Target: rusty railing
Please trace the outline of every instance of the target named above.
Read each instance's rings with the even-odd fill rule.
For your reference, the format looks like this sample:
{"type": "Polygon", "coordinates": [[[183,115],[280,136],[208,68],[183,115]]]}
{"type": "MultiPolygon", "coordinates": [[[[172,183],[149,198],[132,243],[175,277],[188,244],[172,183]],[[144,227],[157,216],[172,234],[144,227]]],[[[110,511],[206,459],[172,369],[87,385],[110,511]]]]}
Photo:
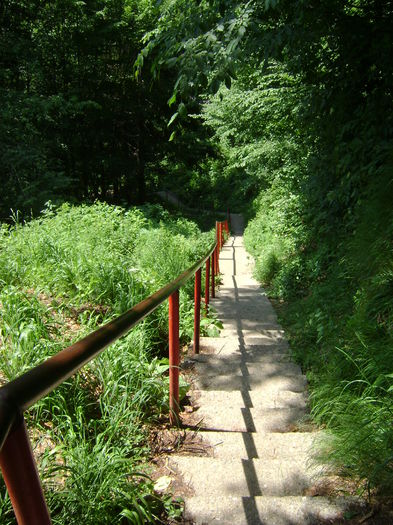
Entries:
{"type": "Polygon", "coordinates": [[[202,265],[206,263],[205,308],[209,307],[209,297],[215,297],[215,277],[219,271],[218,263],[219,255],[223,242],[223,230],[229,233],[228,220],[216,223],[217,241],[201,259],[171,282],[126,312],[74,344],[48,359],[36,367],[0,388],[0,466],[11,500],[18,525],[51,525],[51,520],[44,496],[23,414],[28,408],[51,392],[58,386],[94,358],[108,346],[126,333],[169,298],[169,377],[170,421],[172,425],[179,423],[179,370],[180,358],[179,335],[179,290],[191,277],[195,275],[194,308],[194,331],[193,352],[199,354],[200,328],[201,274],[202,265]]]}

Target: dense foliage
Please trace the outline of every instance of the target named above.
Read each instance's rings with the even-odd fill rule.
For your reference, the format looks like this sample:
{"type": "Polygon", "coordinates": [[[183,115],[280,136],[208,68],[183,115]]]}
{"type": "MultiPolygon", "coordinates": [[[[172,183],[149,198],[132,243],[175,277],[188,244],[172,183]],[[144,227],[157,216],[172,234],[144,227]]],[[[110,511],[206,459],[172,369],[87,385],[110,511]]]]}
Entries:
{"type": "MultiPolygon", "coordinates": [[[[155,188],[158,174],[164,174],[161,164],[167,156],[170,132],[166,124],[172,112],[166,103],[171,94],[170,74],[161,74],[159,83],[152,84],[148,75],[136,78],[134,74],[134,63],[143,46],[143,37],[160,13],[155,0],[93,0],[25,1],[5,0],[0,10],[0,160],[0,178],[2,189],[0,197],[0,217],[9,217],[9,208],[38,213],[46,201],[100,199],[119,203],[144,203],[147,193],[155,188]]],[[[176,152],[180,162],[183,153],[181,149],[176,152]]]]}

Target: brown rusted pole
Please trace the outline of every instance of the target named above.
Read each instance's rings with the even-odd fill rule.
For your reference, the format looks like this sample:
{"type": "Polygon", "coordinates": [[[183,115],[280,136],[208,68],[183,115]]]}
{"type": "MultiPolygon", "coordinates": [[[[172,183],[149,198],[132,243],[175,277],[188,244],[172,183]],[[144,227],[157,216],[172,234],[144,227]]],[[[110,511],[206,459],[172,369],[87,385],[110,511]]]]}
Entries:
{"type": "Polygon", "coordinates": [[[212,255],[211,274],[211,297],[214,298],[215,298],[215,267],[217,254],[215,250],[212,255]]]}
{"type": "Polygon", "coordinates": [[[201,268],[199,268],[195,274],[194,297],[194,339],[193,350],[194,354],[199,354],[200,338],[200,313],[201,291],[201,268]]]}
{"type": "Polygon", "coordinates": [[[214,250],[215,258],[215,274],[218,275],[220,270],[219,271],[218,265],[218,261],[220,254],[220,241],[219,237],[220,223],[218,222],[216,222],[216,249],[214,250]]]}
{"type": "Polygon", "coordinates": [[[36,465],[26,427],[23,417],[21,415],[13,425],[5,441],[0,454],[0,466],[12,504],[18,525],[51,525],[51,520],[44,496],[36,465]]]}
{"type": "Polygon", "coordinates": [[[210,278],[210,258],[206,260],[205,277],[205,308],[207,314],[209,303],[209,296],[210,278]]]}
{"type": "Polygon", "coordinates": [[[180,357],[179,334],[179,292],[177,289],[169,298],[169,394],[170,416],[170,425],[177,425],[179,421],[179,373],[180,357]]]}

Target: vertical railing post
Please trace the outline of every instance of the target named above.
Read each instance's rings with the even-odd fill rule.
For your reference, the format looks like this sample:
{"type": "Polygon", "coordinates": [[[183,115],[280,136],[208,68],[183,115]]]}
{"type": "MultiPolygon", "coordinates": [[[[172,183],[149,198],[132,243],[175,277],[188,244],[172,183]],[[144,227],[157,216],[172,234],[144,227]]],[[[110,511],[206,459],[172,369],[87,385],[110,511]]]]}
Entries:
{"type": "Polygon", "coordinates": [[[216,258],[217,254],[215,250],[214,250],[212,254],[211,274],[211,297],[214,298],[215,298],[215,270],[216,258]]]}
{"type": "Polygon", "coordinates": [[[51,520],[44,496],[38,472],[23,416],[20,416],[13,426],[4,444],[0,453],[0,466],[3,476],[12,504],[18,525],[51,525],[51,520]]]}
{"type": "Polygon", "coordinates": [[[207,314],[209,303],[209,298],[210,278],[210,259],[209,257],[206,261],[205,274],[205,310],[207,314]]]}
{"type": "Polygon", "coordinates": [[[174,425],[179,423],[179,373],[180,357],[179,334],[179,292],[177,289],[169,298],[169,394],[170,416],[170,424],[174,425]]]}
{"type": "Polygon", "coordinates": [[[200,313],[201,291],[201,267],[195,273],[194,298],[194,339],[193,350],[194,354],[199,354],[200,338],[200,313]]]}

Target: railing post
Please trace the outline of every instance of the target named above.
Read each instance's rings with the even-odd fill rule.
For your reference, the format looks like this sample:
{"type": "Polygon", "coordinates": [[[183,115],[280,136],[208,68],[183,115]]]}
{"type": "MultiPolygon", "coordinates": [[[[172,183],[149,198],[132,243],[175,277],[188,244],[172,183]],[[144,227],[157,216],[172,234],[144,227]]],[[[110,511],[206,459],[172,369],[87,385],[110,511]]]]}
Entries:
{"type": "Polygon", "coordinates": [[[209,303],[209,297],[210,277],[210,257],[206,260],[205,277],[205,308],[207,314],[209,303]]]}
{"type": "Polygon", "coordinates": [[[4,444],[0,453],[0,466],[3,476],[12,504],[18,525],[51,525],[51,520],[44,496],[38,472],[23,416],[20,416],[13,426],[4,444]]]}
{"type": "Polygon", "coordinates": [[[179,292],[177,289],[169,298],[169,394],[170,416],[170,424],[173,425],[178,424],[179,420],[179,373],[180,357],[179,334],[179,292]]]}
{"type": "Polygon", "coordinates": [[[199,354],[200,338],[200,313],[201,291],[201,267],[195,273],[194,298],[194,339],[193,350],[194,354],[199,354]]]}
{"type": "Polygon", "coordinates": [[[212,255],[211,274],[211,297],[214,298],[215,298],[215,274],[216,276],[215,269],[216,259],[217,255],[216,251],[213,251],[212,255]]]}

